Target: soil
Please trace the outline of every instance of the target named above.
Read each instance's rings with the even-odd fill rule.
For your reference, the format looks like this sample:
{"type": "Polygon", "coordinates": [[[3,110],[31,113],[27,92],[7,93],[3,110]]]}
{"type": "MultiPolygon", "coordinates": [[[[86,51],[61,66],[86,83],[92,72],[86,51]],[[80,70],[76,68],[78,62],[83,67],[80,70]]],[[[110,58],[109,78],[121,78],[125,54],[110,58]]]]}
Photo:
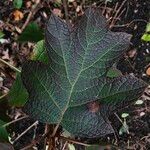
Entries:
{"type": "MultiPolygon", "coordinates": [[[[99,6],[102,11],[103,15],[109,20],[108,22],[112,31],[122,32],[126,32],[133,35],[132,36],[130,47],[125,55],[120,60],[117,64],[117,68],[124,74],[133,74],[138,77],[144,80],[145,82],[150,83],[150,76],[146,74],[146,69],[150,66],[150,62],[146,60],[150,55],[150,42],[146,42],[141,40],[141,36],[145,33],[145,29],[147,24],[150,20],[150,0],[113,0],[110,2],[105,3],[97,0],[93,1],[78,1],[71,3],[69,3],[68,8],[69,14],[69,18],[73,23],[77,18],[77,16],[81,16],[86,8],[92,5],[99,6]],[[119,8],[120,10],[113,23],[111,18],[114,16],[119,8]],[[112,12],[108,12],[115,10],[117,11],[112,12]]],[[[81,139],[79,140],[85,143],[100,144],[104,146],[106,150],[116,149],[125,150],[127,149],[132,150],[146,150],[150,149],[150,88],[145,91],[145,92],[141,98],[140,98],[144,103],[140,105],[133,104],[125,108],[116,114],[123,120],[120,116],[124,111],[130,115],[126,119],[127,124],[129,128],[129,133],[124,133],[121,135],[118,134],[122,124],[118,118],[114,115],[111,116],[112,124],[116,132],[116,135],[109,135],[106,137],[99,139],[81,139]]],[[[19,68],[24,61],[30,56],[33,48],[34,43],[25,43],[21,44],[15,41],[19,34],[18,32],[24,24],[28,15],[31,10],[31,7],[27,8],[26,5],[27,1],[33,3],[31,0],[27,0],[25,1],[21,10],[24,15],[24,18],[18,22],[14,21],[13,14],[14,9],[12,1],[8,0],[0,0],[0,29],[5,34],[4,39],[8,39],[6,43],[0,44],[0,56],[7,61],[15,66],[19,68]]],[[[46,22],[47,18],[50,14],[50,10],[57,13],[61,10],[60,16],[65,19],[64,12],[64,8],[62,4],[58,5],[53,1],[44,1],[39,5],[41,5],[32,17],[30,21],[36,21],[43,29],[46,22]]],[[[40,123],[31,129],[18,140],[13,144],[15,150],[19,150],[24,147],[31,145],[36,141],[38,141],[45,132],[45,124],[40,123]]],[[[11,87],[15,79],[16,73],[7,66],[3,66],[0,68],[3,80],[1,89],[2,93],[7,93],[11,87]]],[[[17,122],[13,124],[9,130],[13,139],[15,139],[30,126],[36,121],[28,118],[17,122]]],[[[12,108],[8,106],[6,102],[0,102],[0,113],[7,121],[15,118],[19,114],[23,114],[21,108],[12,108]],[[3,109],[5,105],[6,109],[3,109]]],[[[35,147],[39,150],[43,150],[45,145],[44,140],[40,140],[35,147]]],[[[65,142],[61,140],[57,140],[57,149],[61,150],[65,142]]],[[[77,150],[84,150],[86,147],[74,144],[77,150]]],[[[80,139],[77,136],[76,139],[80,139]]]]}

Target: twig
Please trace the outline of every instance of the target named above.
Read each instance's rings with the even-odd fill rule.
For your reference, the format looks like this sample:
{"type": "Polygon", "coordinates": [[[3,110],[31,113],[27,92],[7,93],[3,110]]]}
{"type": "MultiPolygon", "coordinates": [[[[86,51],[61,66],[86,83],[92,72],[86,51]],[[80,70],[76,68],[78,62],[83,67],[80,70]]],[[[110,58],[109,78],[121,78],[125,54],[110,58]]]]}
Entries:
{"type": "Polygon", "coordinates": [[[115,23],[114,24],[116,17],[117,19],[117,16],[121,9],[124,5],[127,0],[124,0],[116,12],[110,24],[110,28],[112,28],[112,27],[115,23]]]}
{"type": "Polygon", "coordinates": [[[60,123],[58,123],[54,129],[52,134],[51,137],[54,137],[59,127],[60,123]]]}
{"type": "Polygon", "coordinates": [[[84,146],[91,146],[89,144],[83,143],[79,141],[65,137],[61,136],[57,137],[59,138],[72,143],[84,146]]]}
{"type": "Polygon", "coordinates": [[[66,141],[62,149],[62,150],[66,150],[65,149],[68,143],[68,141],[66,141]]]}
{"type": "Polygon", "coordinates": [[[23,132],[13,141],[11,142],[14,143],[18,140],[25,134],[32,128],[38,124],[38,121],[35,122],[30,126],[23,132]]]}
{"type": "Polygon", "coordinates": [[[15,71],[20,73],[21,71],[17,68],[13,66],[4,60],[0,58],[0,62],[4,63],[5,64],[15,71]]]}
{"type": "Polygon", "coordinates": [[[3,125],[3,127],[9,126],[9,125],[19,121],[28,117],[27,115],[25,116],[24,116],[14,120],[3,125]]]}
{"type": "Polygon", "coordinates": [[[0,100],[4,98],[4,97],[8,95],[8,93],[6,93],[0,96],[0,100]]]}
{"type": "Polygon", "coordinates": [[[0,68],[0,72],[4,72],[2,73],[5,74],[6,77],[11,79],[13,82],[15,79],[10,73],[5,71],[4,69],[0,68]]]}
{"type": "Polygon", "coordinates": [[[25,29],[32,17],[36,12],[37,10],[38,5],[40,4],[40,0],[36,0],[35,4],[33,5],[29,14],[24,24],[21,29],[21,32],[25,29]]]}
{"type": "Polygon", "coordinates": [[[146,20],[142,19],[136,19],[132,20],[130,23],[119,25],[114,25],[111,27],[129,27],[132,23],[137,22],[143,22],[148,23],[146,20]]]}
{"type": "MultiPolygon", "coordinates": [[[[43,140],[42,139],[46,138],[49,134],[50,133],[48,130],[47,132],[43,134],[41,138],[36,141],[33,142],[27,146],[21,149],[22,150],[26,150],[32,147],[38,143],[41,143],[39,142],[43,140]]],[[[67,141],[73,143],[85,146],[91,146],[88,144],[82,143],[82,142],[71,139],[66,137],[60,136],[55,136],[56,137],[67,141]]],[[[54,138],[54,136],[52,137],[52,135],[51,135],[47,138],[51,138],[50,137],[53,138],[54,138]]]]}
{"type": "Polygon", "coordinates": [[[69,19],[68,8],[67,6],[68,0],[63,0],[63,6],[64,8],[66,21],[69,26],[70,21],[69,23],[69,19]]]}
{"type": "MultiPolygon", "coordinates": [[[[33,141],[28,145],[21,149],[22,150],[27,150],[39,143],[45,138],[48,136],[49,132],[48,130],[47,132],[42,135],[43,136],[38,139],[39,140],[34,141],[36,140],[33,141]]],[[[46,140],[45,139],[45,141],[46,141],[46,140]]]]}
{"type": "MultiPolygon", "coordinates": [[[[47,142],[47,138],[45,138],[44,141],[44,147],[43,145],[44,149],[45,150],[46,148],[47,142]]],[[[45,128],[44,134],[46,134],[48,131],[48,123],[47,125],[46,123],[45,128]]]]}
{"type": "Polygon", "coordinates": [[[118,18],[119,20],[122,14],[123,14],[126,9],[125,7],[120,13],[116,19],[118,18]]]}
{"type": "Polygon", "coordinates": [[[47,139],[48,146],[47,150],[55,150],[55,136],[52,137],[51,134],[52,134],[54,129],[54,125],[51,125],[47,124],[47,132],[49,132],[49,133],[46,139],[47,139]]]}

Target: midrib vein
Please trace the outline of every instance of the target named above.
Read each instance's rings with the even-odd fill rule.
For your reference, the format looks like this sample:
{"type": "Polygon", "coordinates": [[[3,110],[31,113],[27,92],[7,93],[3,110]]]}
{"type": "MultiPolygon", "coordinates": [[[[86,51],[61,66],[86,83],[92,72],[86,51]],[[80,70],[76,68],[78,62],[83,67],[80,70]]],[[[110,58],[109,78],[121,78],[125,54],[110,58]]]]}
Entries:
{"type": "MultiPolygon", "coordinates": [[[[60,124],[66,111],[67,111],[70,101],[73,91],[74,88],[82,72],[85,60],[85,56],[87,52],[87,50],[90,44],[87,43],[86,49],[85,50],[84,57],[82,63],[82,65],[80,71],[77,76],[73,84],[72,85],[69,96],[68,97],[67,103],[65,108],[64,109],[62,113],[62,117],[61,117],[60,121],[57,126],[60,124]]],[[[86,41],[87,39],[87,32],[85,30],[86,37],[86,41]]],[[[86,27],[87,29],[87,26],[86,27]]]]}

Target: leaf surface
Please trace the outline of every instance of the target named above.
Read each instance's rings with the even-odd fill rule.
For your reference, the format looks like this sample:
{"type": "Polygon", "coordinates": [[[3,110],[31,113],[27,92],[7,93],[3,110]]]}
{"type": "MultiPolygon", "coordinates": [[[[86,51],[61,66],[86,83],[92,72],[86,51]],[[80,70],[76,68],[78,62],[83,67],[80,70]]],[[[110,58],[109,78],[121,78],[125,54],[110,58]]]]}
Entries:
{"type": "Polygon", "coordinates": [[[18,107],[24,106],[25,102],[26,103],[28,96],[27,90],[25,88],[22,82],[21,78],[21,74],[19,72],[16,77],[16,78],[15,82],[14,82],[12,87],[11,87],[8,97],[9,95],[9,101],[8,101],[10,105],[12,105],[18,107]]]}
{"type": "Polygon", "coordinates": [[[22,7],[23,1],[24,0],[14,0],[13,2],[14,8],[19,9],[22,7]]]}
{"type": "Polygon", "coordinates": [[[116,103],[117,104],[129,100],[128,93],[130,97],[132,91],[140,90],[135,96],[135,92],[132,96],[132,99],[140,96],[146,86],[145,83],[133,77],[132,79],[137,87],[132,90],[133,86],[130,82],[132,82],[129,76],[120,78],[115,81],[108,81],[105,77],[107,71],[120,57],[125,51],[129,45],[130,35],[123,33],[116,33],[112,32],[107,29],[105,20],[101,15],[98,9],[89,8],[78,23],[72,28],[56,16],[51,15],[46,28],[46,48],[50,63],[46,64],[35,61],[28,61],[23,65],[22,76],[23,82],[29,93],[29,100],[26,105],[24,110],[33,117],[43,122],[54,123],[60,124],[72,133],[76,135],[94,137],[102,136],[113,132],[112,128],[108,122],[108,112],[116,109],[116,103]],[[113,106],[106,107],[104,103],[111,103],[115,104],[115,107],[113,106]],[[95,102],[102,102],[102,109],[99,109],[99,105],[95,105],[95,102]],[[121,97],[125,95],[125,99],[121,97]],[[101,129],[106,128],[105,131],[101,129]],[[91,108],[89,109],[89,104],[91,108]]]}
{"type": "Polygon", "coordinates": [[[1,120],[0,121],[0,141],[8,141],[8,133],[6,129],[7,128],[3,126],[7,123],[1,120]]]}
{"type": "Polygon", "coordinates": [[[119,77],[114,80],[106,81],[108,80],[103,80],[103,85],[100,91],[99,95],[100,99],[99,100],[95,102],[91,102],[85,105],[80,106],[76,107],[72,107],[67,110],[65,114],[62,122],[62,126],[67,130],[75,135],[82,137],[89,137],[87,138],[95,137],[99,137],[108,134],[113,133],[114,131],[108,119],[110,115],[119,109],[120,109],[130,104],[132,101],[137,99],[142,93],[144,89],[145,85],[145,83],[136,78],[132,76],[125,76],[127,77],[122,76],[124,77],[119,77]]]}

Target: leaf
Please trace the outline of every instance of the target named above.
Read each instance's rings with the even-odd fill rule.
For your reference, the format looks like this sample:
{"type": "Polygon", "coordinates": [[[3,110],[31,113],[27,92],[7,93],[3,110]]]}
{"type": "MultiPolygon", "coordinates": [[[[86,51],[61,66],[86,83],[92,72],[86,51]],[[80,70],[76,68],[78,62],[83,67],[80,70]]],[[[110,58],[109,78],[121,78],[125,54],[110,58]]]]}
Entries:
{"type": "Polygon", "coordinates": [[[136,78],[131,76],[128,76],[124,77],[120,77],[114,80],[108,81],[106,80],[102,83],[103,85],[100,91],[100,101],[99,99],[100,105],[99,109],[100,110],[96,109],[95,113],[91,112],[87,105],[84,105],[76,107],[70,108],[67,110],[61,123],[64,128],[75,135],[82,137],[87,137],[89,138],[98,137],[113,133],[114,131],[108,119],[110,115],[117,110],[124,107],[130,103],[128,102],[130,102],[138,98],[141,93],[142,93],[145,86],[145,84],[141,81],[140,81],[136,78]]]}
{"type": "Polygon", "coordinates": [[[25,106],[24,111],[32,117],[41,121],[42,122],[60,124],[67,130],[75,135],[83,137],[99,137],[114,132],[108,120],[109,115],[118,108],[122,107],[128,102],[139,97],[147,85],[142,81],[130,76],[122,77],[115,80],[108,80],[105,78],[107,71],[123,54],[129,45],[129,41],[131,36],[125,33],[120,33],[112,32],[107,29],[105,20],[98,9],[89,8],[73,29],[60,19],[52,14],[46,28],[46,48],[50,63],[46,64],[36,61],[29,61],[24,64],[22,70],[22,80],[29,94],[29,100],[25,106]]]}
{"type": "Polygon", "coordinates": [[[8,133],[6,129],[6,127],[2,126],[7,123],[1,120],[0,121],[0,141],[8,141],[8,133]]]}
{"type": "Polygon", "coordinates": [[[33,42],[37,42],[43,39],[44,37],[42,28],[41,30],[40,27],[34,22],[33,22],[31,23],[27,26],[19,37],[18,40],[21,42],[27,42],[28,41],[33,42]]]}
{"type": "Polygon", "coordinates": [[[5,35],[1,30],[0,33],[0,39],[4,37],[5,35]]]}
{"type": "Polygon", "coordinates": [[[148,42],[150,41],[150,34],[148,33],[144,33],[144,34],[141,38],[141,40],[148,42]]]}
{"type": "Polygon", "coordinates": [[[120,77],[110,80],[105,81],[105,83],[100,91],[101,98],[101,102],[107,103],[114,105],[116,107],[118,105],[122,105],[120,104],[127,105],[128,105],[128,102],[132,101],[137,100],[139,96],[143,94],[144,91],[147,86],[147,84],[143,81],[131,75],[126,75],[128,76],[124,76],[120,77]],[[124,102],[127,104],[123,104],[124,102]]]}
{"type": "Polygon", "coordinates": [[[23,1],[21,0],[14,0],[13,3],[14,8],[19,9],[22,7],[23,1]]]}
{"type": "Polygon", "coordinates": [[[34,60],[38,60],[43,62],[48,63],[48,59],[45,47],[44,40],[42,40],[38,42],[37,41],[37,45],[36,43],[34,50],[33,48],[33,54],[31,59],[34,60]]]}
{"type": "Polygon", "coordinates": [[[146,32],[150,32],[150,22],[149,22],[146,27],[146,32]]]}
{"type": "Polygon", "coordinates": [[[20,73],[18,73],[15,81],[13,84],[13,85],[10,90],[9,95],[9,104],[13,106],[19,107],[24,106],[25,102],[26,103],[28,96],[27,90],[25,88],[22,82],[20,73]]]}
{"type": "Polygon", "coordinates": [[[90,111],[89,110],[87,105],[83,105],[81,106],[70,108],[68,109],[65,114],[61,124],[65,129],[73,134],[73,135],[82,137],[93,138],[101,137],[114,132],[114,130],[111,125],[108,119],[107,113],[104,111],[109,109],[108,108],[106,105],[101,105],[99,110],[98,111],[94,113],[90,111]]]}

